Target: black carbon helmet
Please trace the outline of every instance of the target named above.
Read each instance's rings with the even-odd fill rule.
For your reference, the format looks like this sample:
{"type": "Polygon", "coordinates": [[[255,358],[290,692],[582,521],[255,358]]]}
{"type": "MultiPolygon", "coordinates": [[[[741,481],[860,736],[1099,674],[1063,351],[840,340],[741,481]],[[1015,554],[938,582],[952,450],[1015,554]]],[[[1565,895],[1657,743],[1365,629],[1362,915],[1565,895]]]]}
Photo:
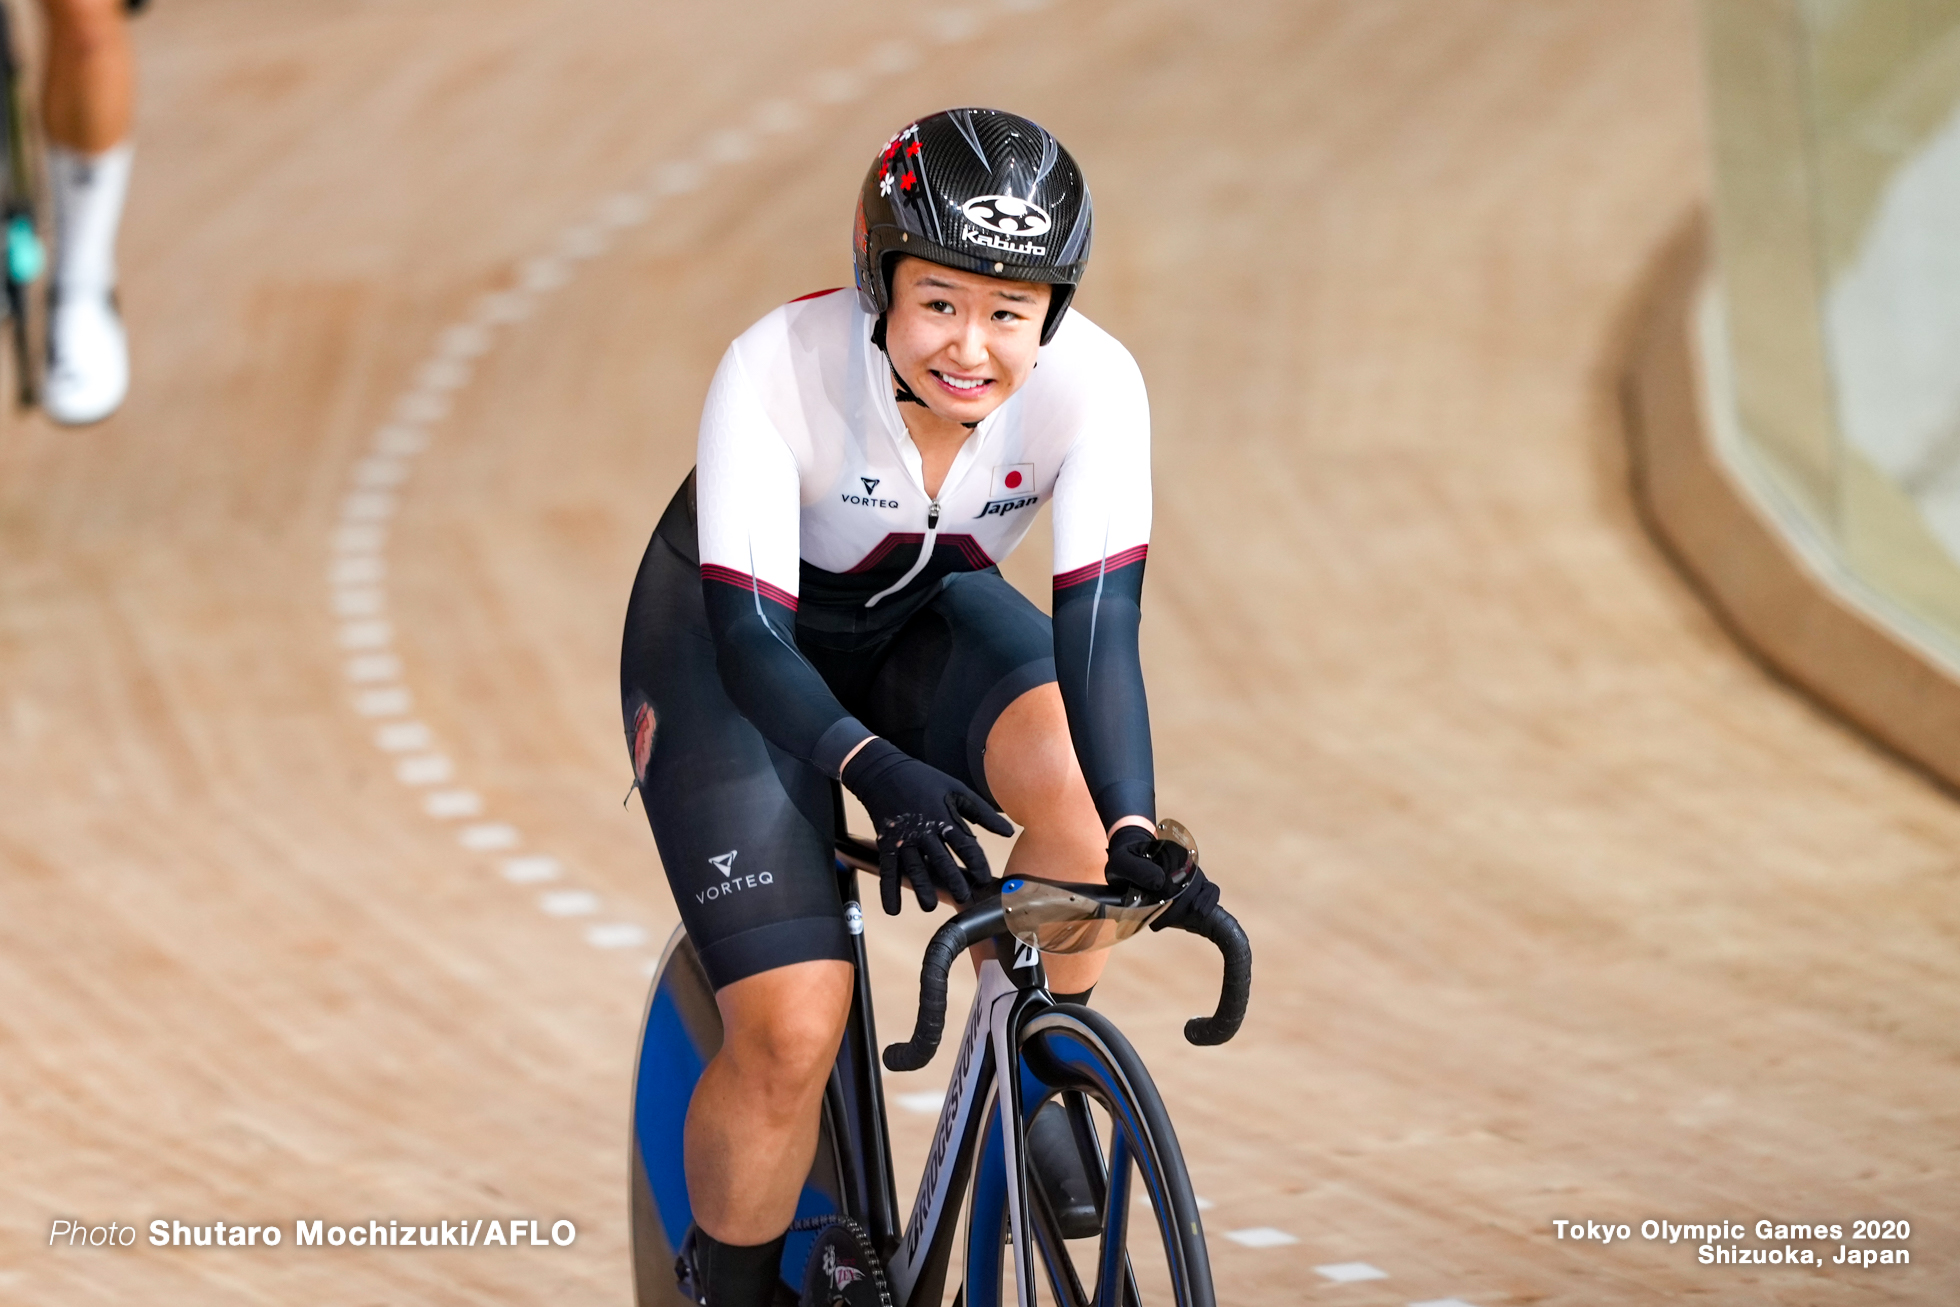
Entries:
{"type": "Polygon", "coordinates": [[[861,188],[854,231],[856,284],[864,310],[881,318],[889,309],[893,257],[905,254],[986,276],[1051,284],[1054,288],[1041,335],[1043,345],[1051,340],[1085,270],[1091,247],[1093,212],[1089,191],[1073,158],[1048,131],[1026,118],[989,108],[958,108],[923,117],[896,134],[873,163],[861,188]]]}

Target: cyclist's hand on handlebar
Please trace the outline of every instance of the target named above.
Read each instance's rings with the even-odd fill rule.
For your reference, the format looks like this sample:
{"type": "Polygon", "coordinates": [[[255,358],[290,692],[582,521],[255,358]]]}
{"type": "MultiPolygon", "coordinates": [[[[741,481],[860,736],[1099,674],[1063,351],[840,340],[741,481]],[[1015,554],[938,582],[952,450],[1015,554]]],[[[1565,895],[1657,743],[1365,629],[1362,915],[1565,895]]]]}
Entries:
{"type": "Polygon", "coordinates": [[[1105,878],[1112,886],[1132,886],[1154,901],[1168,899],[1178,891],[1173,876],[1187,866],[1190,855],[1182,846],[1157,838],[1154,832],[1135,825],[1125,825],[1117,828],[1109,837],[1105,878]]]}
{"type": "Polygon", "coordinates": [[[970,819],[999,835],[1012,836],[1013,826],[970,788],[927,764],[911,757],[887,740],[873,736],[845,765],[841,779],[865,805],[875,827],[879,857],[882,905],[889,916],[901,911],[901,877],[912,885],[922,911],[932,911],[939,901],[934,885],[944,888],[956,902],[967,903],[974,887],[983,885],[992,877],[985,855],[966,823],[970,819]]]}
{"type": "Polygon", "coordinates": [[[1167,908],[1149,923],[1152,932],[1180,926],[1206,917],[1218,906],[1220,899],[1220,888],[1208,879],[1200,868],[1193,867],[1185,884],[1171,900],[1167,908]]]}
{"type": "Polygon", "coordinates": [[[1165,929],[1208,914],[1220,902],[1219,890],[1196,865],[1190,850],[1171,840],[1156,838],[1153,833],[1135,825],[1119,827],[1110,837],[1106,879],[1114,885],[1131,885],[1152,899],[1169,900],[1169,906],[1151,922],[1152,931],[1165,929]]]}

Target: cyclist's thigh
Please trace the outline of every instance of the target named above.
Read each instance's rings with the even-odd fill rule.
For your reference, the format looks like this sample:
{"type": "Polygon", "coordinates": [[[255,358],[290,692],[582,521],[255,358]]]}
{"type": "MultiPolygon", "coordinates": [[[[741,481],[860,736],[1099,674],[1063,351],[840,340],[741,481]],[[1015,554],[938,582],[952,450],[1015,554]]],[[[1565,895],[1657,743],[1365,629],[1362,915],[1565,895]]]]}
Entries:
{"type": "Polygon", "coordinates": [[[791,963],[820,959],[853,959],[834,879],[830,781],[816,769],[768,744],[728,698],[719,681],[691,540],[684,486],[648,545],[629,606],[622,657],[622,704],[636,778],[672,891],[710,981],[716,988],[791,963]]]}
{"type": "Polygon", "coordinates": [[[1026,691],[1055,680],[1051,620],[994,570],[953,575],[942,581],[939,593],[899,632],[871,684],[860,713],[867,726],[912,753],[992,798],[985,782],[984,755],[988,734],[1003,711],[1026,691]]]}

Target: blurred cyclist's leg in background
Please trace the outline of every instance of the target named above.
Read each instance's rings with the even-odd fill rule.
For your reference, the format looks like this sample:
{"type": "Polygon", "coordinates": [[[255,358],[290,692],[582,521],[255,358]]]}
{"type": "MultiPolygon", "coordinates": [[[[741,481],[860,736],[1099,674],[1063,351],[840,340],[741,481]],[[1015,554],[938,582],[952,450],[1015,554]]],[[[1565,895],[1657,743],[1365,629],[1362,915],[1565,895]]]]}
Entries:
{"type": "Polygon", "coordinates": [[[76,424],[100,421],[119,407],[127,390],[129,371],[126,337],[115,299],[116,273],[115,244],[133,155],[129,138],[134,96],[134,57],[128,34],[124,0],[42,0],[50,24],[44,107],[56,257],[50,286],[49,369],[43,407],[57,421],[76,424]]]}

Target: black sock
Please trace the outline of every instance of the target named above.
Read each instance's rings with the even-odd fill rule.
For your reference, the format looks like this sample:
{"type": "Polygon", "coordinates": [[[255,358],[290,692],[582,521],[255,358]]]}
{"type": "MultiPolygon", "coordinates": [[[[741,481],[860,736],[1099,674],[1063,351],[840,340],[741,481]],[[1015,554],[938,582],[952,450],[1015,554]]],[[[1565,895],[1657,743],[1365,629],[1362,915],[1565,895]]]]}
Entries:
{"type": "Polygon", "coordinates": [[[721,1243],[697,1227],[695,1257],[708,1307],[773,1307],[786,1234],[762,1245],[744,1246],[721,1243]]]}
{"type": "Polygon", "coordinates": [[[1066,993],[1051,991],[1051,997],[1058,1003],[1065,1003],[1079,1005],[1087,1005],[1096,986],[1092,985],[1081,992],[1066,993]]]}

